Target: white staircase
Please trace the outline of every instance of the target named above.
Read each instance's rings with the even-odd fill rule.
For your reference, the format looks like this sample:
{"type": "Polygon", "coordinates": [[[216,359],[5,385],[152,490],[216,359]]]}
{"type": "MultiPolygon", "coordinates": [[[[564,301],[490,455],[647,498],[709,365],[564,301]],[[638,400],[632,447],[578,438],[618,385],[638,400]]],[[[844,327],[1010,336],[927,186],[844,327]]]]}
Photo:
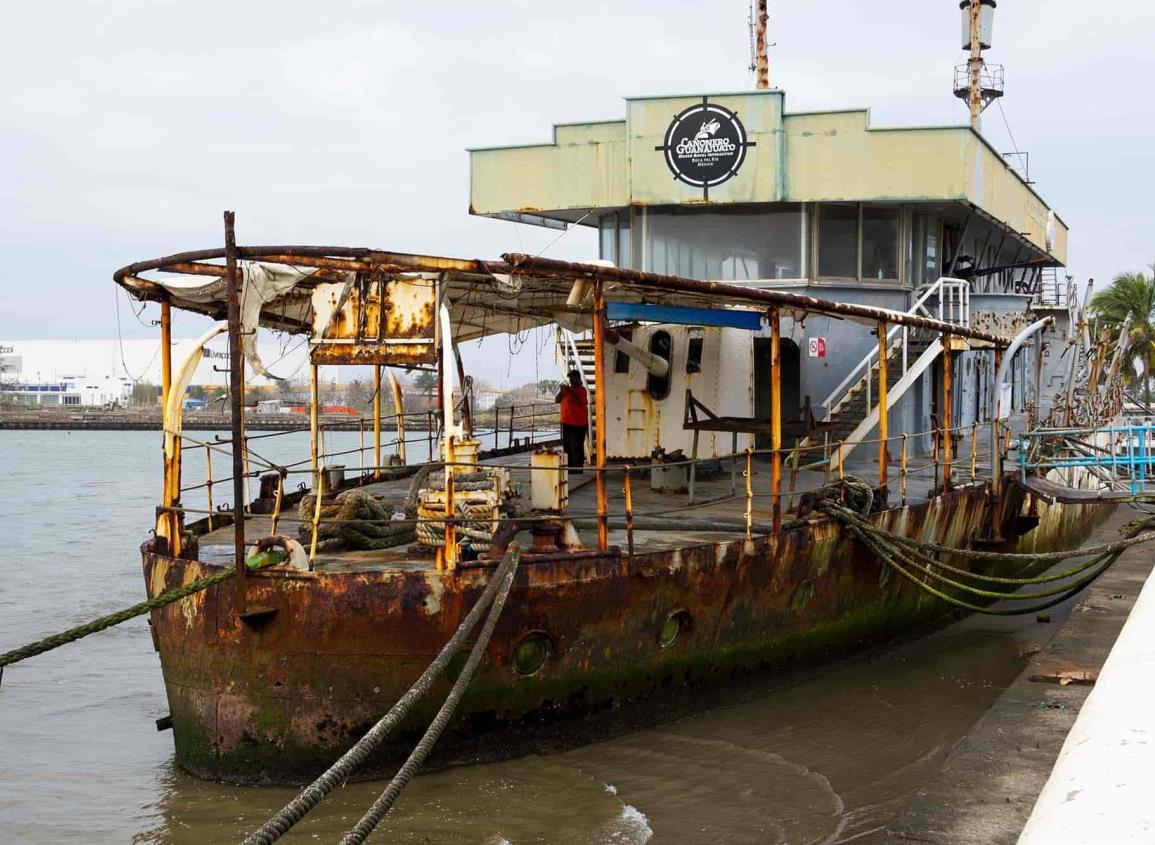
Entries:
{"type": "Polygon", "coordinates": [[[594,450],[596,419],[595,407],[596,373],[593,338],[580,336],[560,326],[557,329],[556,347],[561,367],[561,381],[566,383],[568,371],[577,370],[581,375],[582,383],[587,392],[588,412],[587,455],[592,464],[595,460],[594,450]]]}
{"type": "MultiPolygon", "coordinates": [[[[841,452],[843,461],[879,422],[879,412],[875,401],[880,367],[878,345],[874,344],[870,350],[822,402],[823,414],[820,420],[843,444],[841,452]]],[[[943,349],[941,336],[895,324],[888,329],[886,337],[888,387],[887,406],[889,411],[937,358],[943,349]],[[896,381],[890,377],[895,370],[899,376],[896,381]]],[[[941,276],[937,281],[921,290],[906,314],[933,318],[962,326],[970,326],[970,283],[965,280],[941,276]]]]}

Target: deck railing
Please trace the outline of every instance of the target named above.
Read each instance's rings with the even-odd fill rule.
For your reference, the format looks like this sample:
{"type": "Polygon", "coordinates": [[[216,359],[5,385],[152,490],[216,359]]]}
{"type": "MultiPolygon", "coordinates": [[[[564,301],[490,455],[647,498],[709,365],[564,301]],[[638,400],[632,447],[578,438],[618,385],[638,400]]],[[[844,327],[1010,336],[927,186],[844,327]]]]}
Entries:
{"type": "MultiPolygon", "coordinates": [[[[663,497],[662,507],[638,510],[635,478],[653,466],[650,462],[620,463],[599,467],[586,466],[587,478],[606,475],[610,492],[604,505],[589,509],[568,508],[561,516],[579,524],[612,526],[625,529],[626,552],[634,555],[634,530],[712,530],[742,534],[748,538],[773,532],[769,520],[777,505],[787,514],[796,514],[805,494],[854,478],[874,488],[885,487],[890,505],[906,505],[913,496],[911,485],[918,481],[927,482],[926,497],[945,494],[958,486],[985,484],[987,462],[979,459],[992,445],[980,442],[989,427],[973,423],[948,429],[935,429],[862,442],[885,446],[899,472],[884,485],[886,477],[872,461],[846,466],[840,457],[845,445],[841,440],[778,450],[786,472],[777,490],[769,477],[755,471],[760,462],[774,456],[774,450],[750,448],[697,460],[663,461],[661,468],[730,464],[729,485],[723,485],[712,498],[692,500],[687,496],[684,504],[674,497],[663,497]],[[693,512],[727,503],[741,504],[740,515],[730,521],[712,512],[708,522],[694,523],[693,512]],[[935,446],[930,454],[916,457],[910,453],[912,439],[930,436],[935,446]]],[[[273,514],[274,533],[277,523],[310,525],[315,534],[318,521],[283,510],[280,503],[287,492],[305,489],[305,483],[293,487],[292,476],[308,476],[313,472],[308,459],[277,467],[250,449],[250,459],[280,474],[273,514]]],[[[212,486],[231,482],[231,478],[210,478],[208,483],[185,487],[184,491],[207,489],[207,508],[181,506],[171,509],[183,515],[206,515],[210,521],[221,513],[213,507],[212,486]]],[[[448,531],[464,519],[440,516],[405,522],[433,524],[448,531]]],[[[998,448],[1005,452],[1014,445],[1010,428],[1000,424],[998,448]]],[[[507,518],[509,522],[530,526],[552,516],[540,514],[507,518]]],[[[476,463],[452,462],[448,465],[474,468],[510,465],[482,459],[476,463]]],[[[344,488],[370,480],[375,467],[365,466],[359,479],[345,479],[344,488]]],[[[200,444],[209,456],[214,451],[227,451],[228,442],[200,444]]],[[[323,478],[333,466],[321,461],[319,475],[323,478]]],[[[259,469],[246,474],[255,478],[267,470],[259,469]]],[[[343,450],[326,456],[341,456],[352,450],[343,450]]],[[[534,473],[552,471],[534,467],[534,473]]]]}

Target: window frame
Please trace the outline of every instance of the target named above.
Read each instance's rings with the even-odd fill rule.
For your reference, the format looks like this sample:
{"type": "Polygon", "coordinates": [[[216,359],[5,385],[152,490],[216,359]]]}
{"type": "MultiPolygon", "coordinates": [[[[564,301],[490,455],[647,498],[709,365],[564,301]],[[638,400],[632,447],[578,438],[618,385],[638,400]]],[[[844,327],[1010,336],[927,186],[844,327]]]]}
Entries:
{"type": "Polygon", "coordinates": [[[813,281],[872,283],[889,287],[906,285],[908,281],[904,246],[910,238],[911,228],[909,222],[911,216],[908,206],[903,204],[871,202],[825,201],[812,203],[813,207],[811,233],[813,244],[809,255],[813,268],[813,281]],[[821,256],[822,242],[821,231],[823,210],[828,206],[854,206],[856,210],[856,247],[855,276],[828,275],[821,273],[821,256]],[[865,208],[878,208],[897,211],[896,246],[894,260],[897,277],[863,277],[863,221],[865,208]]]}

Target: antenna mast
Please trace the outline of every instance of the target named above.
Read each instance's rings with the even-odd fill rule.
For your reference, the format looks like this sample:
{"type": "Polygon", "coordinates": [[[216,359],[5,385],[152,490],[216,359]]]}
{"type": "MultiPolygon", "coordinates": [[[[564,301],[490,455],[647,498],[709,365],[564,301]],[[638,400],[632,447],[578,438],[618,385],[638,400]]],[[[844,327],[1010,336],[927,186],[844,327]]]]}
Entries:
{"type": "Polygon", "coordinates": [[[962,49],[970,51],[968,63],[955,67],[954,94],[968,103],[971,125],[977,130],[980,125],[980,114],[994,100],[1002,96],[1004,92],[1003,65],[986,65],[982,51],[990,48],[996,0],[960,0],[962,31],[962,49]]]}
{"type": "Polygon", "coordinates": [[[754,67],[756,75],[756,89],[769,89],[767,45],[766,38],[768,15],[767,6],[769,0],[755,0],[754,22],[755,26],[755,45],[754,67]]]}

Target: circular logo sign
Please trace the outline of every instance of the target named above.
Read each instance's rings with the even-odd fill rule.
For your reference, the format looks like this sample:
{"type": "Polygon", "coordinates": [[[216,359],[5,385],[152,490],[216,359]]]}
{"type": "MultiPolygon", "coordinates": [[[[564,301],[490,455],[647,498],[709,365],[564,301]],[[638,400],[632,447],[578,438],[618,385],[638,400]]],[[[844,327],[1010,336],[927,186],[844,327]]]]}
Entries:
{"type": "Polygon", "coordinates": [[[666,161],[675,178],[687,184],[705,189],[722,183],[735,176],[745,157],[746,148],[755,144],[747,140],[745,129],[736,113],[720,105],[703,102],[688,108],[676,115],[666,131],[663,145],[655,148],[664,152],[666,161]]]}

